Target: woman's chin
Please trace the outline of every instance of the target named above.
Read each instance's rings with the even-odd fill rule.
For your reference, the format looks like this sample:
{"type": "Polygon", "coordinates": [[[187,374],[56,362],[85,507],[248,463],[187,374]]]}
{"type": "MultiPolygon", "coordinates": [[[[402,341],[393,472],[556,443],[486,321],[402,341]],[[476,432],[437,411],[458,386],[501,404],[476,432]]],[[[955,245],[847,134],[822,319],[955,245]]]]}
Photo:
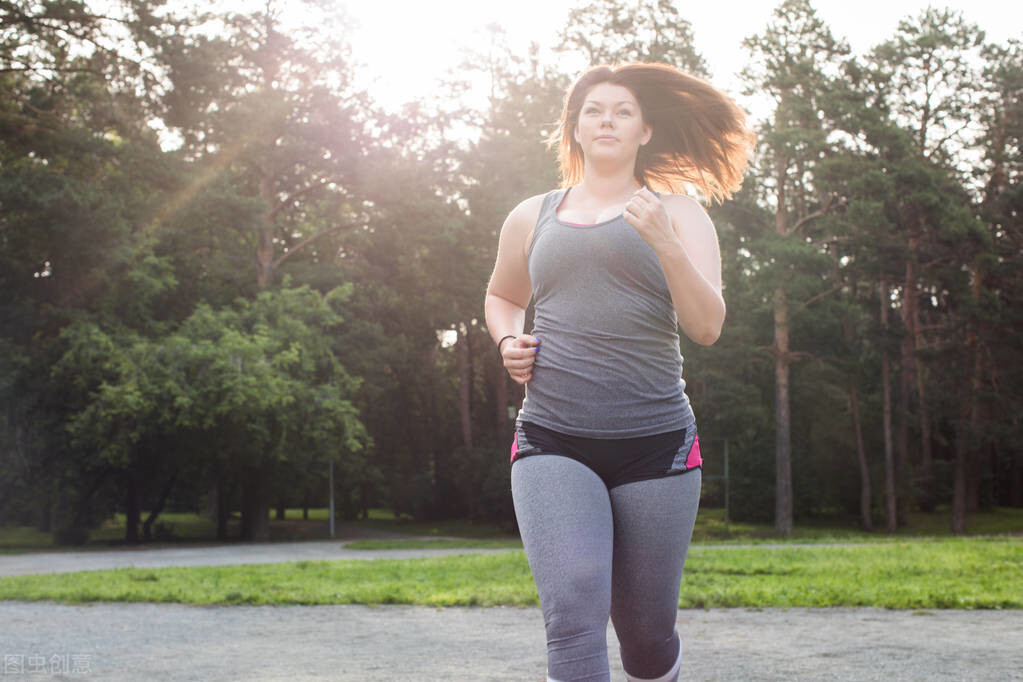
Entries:
{"type": "Polygon", "coordinates": [[[620,150],[594,150],[584,155],[587,161],[603,164],[616,165],[634,165],[636,157],[635,155],[630,155],[622,154],[620,150]]]}

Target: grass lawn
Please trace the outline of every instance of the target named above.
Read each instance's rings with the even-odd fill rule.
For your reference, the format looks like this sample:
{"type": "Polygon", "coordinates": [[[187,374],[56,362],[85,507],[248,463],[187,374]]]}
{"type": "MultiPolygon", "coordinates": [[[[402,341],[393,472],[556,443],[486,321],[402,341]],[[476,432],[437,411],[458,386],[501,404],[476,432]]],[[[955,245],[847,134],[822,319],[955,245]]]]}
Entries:
{"type": "MultiPolygon", "coordinates": [[[[911,513],[909,523],[892,535],[882,531],[864,532],[855,527],[854,521],[844,523],[832,517],[800,522],[789,539],[779,536],[772,525],[734,522],[725,525],[723,508],[706,508],[699,511],[693,536],[693,544],[754,544],[792,541],[806,543],[896,542],[917,538],[953,537],[949,511],[941,509],[931,514],[911,513]]],[[[404,532],[434,536],[438,535],[471,538],[466,540],[417,539],[360,540],[346,544],[349,549],[408,549],[430,547],[522,547],[517,535],[501,535],[498,527],[470,526],[463,522],[451,522],[439,524],[421,523],[413,524],[388,517],[381,511],[372,521],[379,529],[400,529],[404,532]]],[[[997,508],[969,515],[968,532],[969,536],[1012,535],[1023,536],[1023,509],[997,508]]],[[[878,528],[883,528],[883,522],[878,522],[878,528]]]]}
{"type": "MultiPolygon", "coordinates": [[[[843,546],[803,545],[781,548],[695,546],[690,551],[682,583],[679,607],[780,607],[869,606],[903,609],[960,608],[1023,608],[1023,540],[1016,538],[971,538],[897,541],[843,546]]],[[[474,605],[538,606],[537,594],[523,551],[481,555],[469,554],[422,559],[359,561],[302,561],[283,564],[87,571],[70,574],[16,576],[0,579],[0,599],[45,600],[73,603],[100,601],[178,602],[192,604],[413,604],[437,606],[474,605]]]]}

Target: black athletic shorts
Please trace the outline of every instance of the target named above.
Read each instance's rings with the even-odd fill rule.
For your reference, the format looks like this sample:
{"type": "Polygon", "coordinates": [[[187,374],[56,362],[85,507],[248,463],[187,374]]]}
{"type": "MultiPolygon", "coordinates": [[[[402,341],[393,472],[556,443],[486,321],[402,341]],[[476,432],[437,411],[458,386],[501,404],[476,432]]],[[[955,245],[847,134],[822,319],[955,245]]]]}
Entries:
{"type": "Polygon", "coordinates": [[[511,463],[530,455],[547,454],[564,456],[577,460],[591,469],[601,478],[609,490],[625,483],[681,474],[702,466],[696,423],[687,428],[653,435],[619,439],[601,439],[567,435],[533,423],[521,420],[516,422],[516,433],[511,449],[511,463]]]}

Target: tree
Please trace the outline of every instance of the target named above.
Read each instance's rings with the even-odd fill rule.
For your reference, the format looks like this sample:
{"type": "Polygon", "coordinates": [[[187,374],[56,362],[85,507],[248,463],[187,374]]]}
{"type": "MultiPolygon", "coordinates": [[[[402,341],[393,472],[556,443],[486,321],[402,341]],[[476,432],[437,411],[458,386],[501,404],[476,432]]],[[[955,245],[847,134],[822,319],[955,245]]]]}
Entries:
{"type": "Polygon", "coordinates": [[[346,20],[336,11],[310,2],[308,26],[283,27],[279,4],[268,1],[262,9],[251,14],[233,13],[219,18],[223,25],[223,37],[212,38],[196,30],[167,37],[163,55],[170,85],[164,122],[184,140],[179,152],[198,166],[190,194],[195,195],[222,174],[237,191],[237,202],[251,202],[259,217],[242,234],[255,267],[255,280],[261,290],[269,287],[283,264],[299,254],[316,259],[316,248],[327,237],[355,228],[350,189],[354,183],[358,159],[364,154],[361,118],[367,106],[365,94],[352,91],[348,48],[342,41],[346,20]]]}
{"type": "MultiPolygon", "coordinates": [[[[872,59],[879,104],[891,113],[896,123],[911,133],[915,155],[928,166],[953,171],[966,141],[962,135],[970,120],[970,102],[975,98],[979,80],[970,64],[970,55],[978,53],[984,34],[975,26],[966,23],[961,14],[928,7],[915,21],[902,20],[894,38],[873,48],[872,59]]],[[[905,268],[900,295],[900,309],[905,330],[901,348],[898,434],[896,467],[901,493],[900,516],[905,517],[910,497],[906,473],[909,462],[909,425],[911,418],[911,400],[915,392],[919,432],[922,505],[929,510],[934,506],[934,481],[930,408],[927,389],[927,372],[922,360],[923,342],[921,332],[920,303],[929,287],[920,285],[925,270],[945,258],[946,254],[933,252],[944,215],[932,186],[922,187],[915,181],[905,187],[910,190],[901,203],[898,227],[906,245],[905,268]]],[[[928,168],[922,167],[915,175],[930,173],[928,168]]]]}
{"type": "Polygon", "coordinates": [[[1005,47],[990,44],[983,47],[982,96],[975,101],[974,116],[982,123],[972,146],[983,150],[983,160],[972,173],[980,186],[976,211],[984,226],[982,246],[970,252],[970,294],[964,303],[965,343],[969,359],[963,376],[966,383],[966,398],[962,404],[962,426],[956,452],[952,523],[955,532],[964,532],[971,499],[976,505],[980,478],[973,471],[983,466],[980,453],[987,448],[1005,463],[993,478],[1007,480],[1001,496],[1003,501],[1017,506],[1023,503],[1023,463],[1017,448],[1003,446],[1021,438],[1019,393],[1006,389],[1018,374],[1020,353],[1023,346],[1019,333],[1023,291],[1020,265],[1023,248],[1023,126],[1023,43],[1012,39],[1005,47]]]}
{"type": "Polygon", "coordinates": [[[675,66],[693,75],[708,77],[706,61],[695,51],[691,23],[682,16],[675,4],[669,0],[641,0],[627,3],[622,0],[599,0],[571,10],[559,37],[560,51],[575,51],[584,54],[590,65],[623,63],[641,61],[664,62],[675,66]]]}
{"type": "Polygon", "coordinates": [[[749,67],[743,71],[747,96],[756,91],[769,93],[776,105],[773,120],[757,132],[763,152],[760,163],[771,170],[770,178],[765,177],[764,201],[773,205],[775,213],[774,237],[763,241],[763,248],[771,249],[769,271],[773,282],[774,328],[776,431],[776,529],[785,535],[792,532],[793,513],[791,424],[789,379],[791,365],[800,353],[791,350],[789,337],[792,289],[801,286],[796,280],[821,253],[813,246],[813,222],[841,205],[838,196],[822,194],[814,181],[815,166],[829,151],[828,133],[818,114],[837,74],[839,58],[850,52],[846,43],[834,39],[807,0],[786,0],[775,10],[774,20],[762,34],[745,39],[744,44],[761,68],[749,67]]]}

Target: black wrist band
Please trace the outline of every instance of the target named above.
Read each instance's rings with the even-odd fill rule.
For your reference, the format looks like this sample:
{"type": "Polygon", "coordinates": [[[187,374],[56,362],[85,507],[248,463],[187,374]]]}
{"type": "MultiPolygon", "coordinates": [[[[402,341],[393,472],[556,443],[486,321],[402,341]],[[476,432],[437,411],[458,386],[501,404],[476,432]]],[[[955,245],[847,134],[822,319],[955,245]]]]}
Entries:
{"type": "Polygon", "coordinates": [[[499,340],[497,346],[499,354],[501,353],[501,345],[504,340],[510,338],[514,339],[517,335],[506,335],[499,340]]]}

